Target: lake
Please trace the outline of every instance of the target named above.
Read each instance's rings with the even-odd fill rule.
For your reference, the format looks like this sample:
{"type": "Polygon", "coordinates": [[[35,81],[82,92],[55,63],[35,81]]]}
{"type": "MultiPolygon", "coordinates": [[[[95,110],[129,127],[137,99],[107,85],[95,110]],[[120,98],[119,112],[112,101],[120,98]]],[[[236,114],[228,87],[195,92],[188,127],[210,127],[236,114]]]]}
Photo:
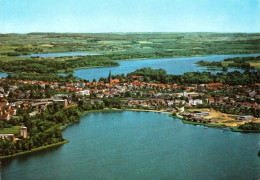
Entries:
{"type": "MultiPolygon", "coordinates": [[[[181,75],[187,72],[207,71],[212,73],[223,72],[221,71],[214,71],[205,67],[198,67],[195,63],[202,60],[207,61],[221,61],[227,58],[240,57],[250,57],[260,56],[260,54],[244,54],[240,55],[213,55],[201,57],[194,57],[176,58],[154,59],[139,60],[119,61],[120,66],[114,67],[91,68],[83,69],[79,69],[74,71],[74,76],[91,81],[95,78],[97,81],[101,77],[107,78],[111,69],[112,75],[120,74],[124,73],[125,74],[132,72],[138,69],[146,67],[150,67],[154,69],[158,69],[161,68],[165,70],[168,74],[181,75]]],[[[229,68],[228,72],[236,70],[242,72],[245,70],[241,70],[229,68]]]]}
{"type": "MultiPolygon", "coordinates": [[[[92,81],[94,79],[99,80],[100,77],[108,77],[109,71],[111,70],[113,75],[120,74],[124,73],[125,74],[132,72],[138,69],[146,67],[150,67],[154,69],[158,69],[161,68],[165,70],[168,74],[181,75],[187,72],[206,71],[214,73],[222,72],[223,71],[212,70],[212,68],[202,67],[197,66],[195,63],[202,60],[207,61],[221,61],[227,58],[240,57],[253,57],[260,56],[260,54],[238,54],[236,55],[214,55],[199,57],[172,58],[158,59],[134,60],[122,61],[118,61],[119,65],[120,66],[112,67],[88,68],[75,70],[73,75],[80,78],[92,81]]],[[[101,55],[99,54],[92,54],[77,52],[69,52],[67,53],[59,53],[39,54],[35,54],[23,56],[24,57],[34,56],[47,57],[52,57],[73,56],[96,55],[101,55]]],[[[229,72],[237,70],[237,71],[244,72],[244,70],[239,69],[229,68],[228,71],[229,72]]],[[[0,73],[0,78],[8,76],[6,73],[0,73]]],[[[59,74],[62,75],[67,75],[65,74],[59,74]]]]}
{"type": "Polygon", "coordinates": [[[0,79],[3,78],[7,77],[8,74],[6,73],[1,73],[0,71],[0,79]]]}
{"type": "Polygon", "coordinates": [[[26,55],[16,56],[19,57],[34,57],[49,58],[59,57],[74,56],[88,56],[97,55],[101,55],[103,54],[92,53],[76,52],[65,52],[61,53],[46,53],[34,54],[26,55]]]}
{"type": "Polygon", "coordinates": [[[69,126],[63,133],[64,138],[68,139],[70,142],[59,147],[54,148],[37,152],[7,160],[2,161],[2,179],[18,179],[22,180],[37,179],[128,179],[199,179],[260,179],[260,158],[256,155],[260,147],[259,141],[260,137],[258,133],[237,133],[215,128],[205,128],[202,126],[196,126],[184,124],[178,119],[174,119],[166,114],[147,112],[117,111],[110,112],[101,112],[91,113],[82,117],[80,123],[69,126]]]}

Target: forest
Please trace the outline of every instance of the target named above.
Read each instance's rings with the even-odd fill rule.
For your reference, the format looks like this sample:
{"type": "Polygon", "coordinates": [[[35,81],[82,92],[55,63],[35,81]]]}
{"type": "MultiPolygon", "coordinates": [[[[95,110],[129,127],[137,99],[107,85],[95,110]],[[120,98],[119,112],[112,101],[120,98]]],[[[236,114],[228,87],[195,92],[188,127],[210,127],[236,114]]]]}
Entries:
{"type": "Polygon", "coordinates": [[[39,73],[43,74],[54,73],[69,73],[73,72],[74,69],[88,67],[118,66],[119,64],[116,62],[110,60],[109,58],[101,56],[85,56],[81,57],[67,57],[65,61],[63,58],[43,58],[33,57],[22,60],[2,61],[0,61],[0,71],[3,72],[14,72],[19,73],[23,72],[32,73],[39,73]]]}
{"type": "Polygon", "coordinates": [[[188,72],[183,74],[185,75],[171,75],[167,74],[165,70],[161,69],[143,68],[128,74],[128,76],[133,75],[142,75],[147,82],[153,81],[162,83],[173,84],[175,83],[184,85],[187,84],[205,84],[213,82],[221,82],[225,84],[234,85],[246,85],[251,86],[255,84],[260,82],[260,72],[254,72],[246,71],[243,73],[237,71],[225,73],[221,73],[213,74],[209,72],[188,72]]]}
{"type": "Polygon", "coordinates": [[[65,76],[56,74],[54,73],[43,74],[27,73],[18,73],[13,75],[9,74],[7,77],[7,79],[12,80],[35,80],[49,82],[59,82],[68,83],[75,82],[81,79],[75,77],[71,74],[65,76]]]}
{"type": "Polygon", "coordinates": [[[260,129],[260,123],[257,123],[249,122],[247,123],[246,123],[242,125],[239,126],[238,129],[246,130],[250,130],[250,131],[254,130],[259,131],[260,129]]]}

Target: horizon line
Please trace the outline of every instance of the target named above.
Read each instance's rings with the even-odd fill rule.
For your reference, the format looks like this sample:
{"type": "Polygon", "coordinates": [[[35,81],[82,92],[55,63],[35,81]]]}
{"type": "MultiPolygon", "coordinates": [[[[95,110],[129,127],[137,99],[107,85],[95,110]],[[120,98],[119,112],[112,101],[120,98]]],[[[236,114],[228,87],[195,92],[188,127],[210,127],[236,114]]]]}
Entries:
{"type": "Polygon", "coordinates": [[[38,31],[40,32],[32,32],[22,33],[18,32],[2,33],[0,31],[0,34],[25,34],[23,35],[30,34],[44,34],[42,33],[49,34],[47,33],[54,34],[140,34],[157,33],[163,34],[172,33],[208,33],[225,34],[260,34],[260,32],[223,32],[205,31],[192,31],[182,32],[178,31],[166,32],[159,32],[161,31],[155,32],[150,32],[146,31],[142,32],[135,31],[131,32],[51,32],[45,31],[47,32],[42,32],[38,31]]]}

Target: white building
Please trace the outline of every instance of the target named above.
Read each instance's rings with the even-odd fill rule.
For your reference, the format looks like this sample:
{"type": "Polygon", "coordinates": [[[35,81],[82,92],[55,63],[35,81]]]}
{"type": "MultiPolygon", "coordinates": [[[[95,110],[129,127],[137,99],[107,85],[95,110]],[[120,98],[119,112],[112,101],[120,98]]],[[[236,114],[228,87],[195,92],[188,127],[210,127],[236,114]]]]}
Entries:
{"type": "Polygon", "coordinates": [[[202,104],[203,103],[202,100],[198,99],[192,100],[194,99],[190,99],[188,103],[190,105],[195,106],[199,104],[202,104]]]}
{"type": "Polygon", "coordinates": [[[89,96],[90,94],[89,90],[81,90],[83,91],[79,91],[77,92],[79,96],[85,96],[83,95],[89,96]]]}
{"type": "Polygon", "coordinates": [[[20,129],[20,136],[24,137],[22,138],[27,138],[27,127],[23,126],[21,126],[20,129]]]}

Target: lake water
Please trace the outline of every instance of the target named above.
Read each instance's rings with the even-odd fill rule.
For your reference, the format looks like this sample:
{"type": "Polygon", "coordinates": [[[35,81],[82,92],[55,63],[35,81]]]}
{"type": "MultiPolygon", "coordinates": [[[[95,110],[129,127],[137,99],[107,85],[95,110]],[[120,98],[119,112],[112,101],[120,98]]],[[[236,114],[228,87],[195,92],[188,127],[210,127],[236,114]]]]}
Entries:
{"type": "MultiPolygon", "coordinates": [[[[132,72],[138,69],[146,67],[150,67],[154,69],[158,69],[161,68],[165,70],[168,74],[181,75],[187,72],[208,71],[214,73],[221,72],[223,71],[215,71],[208,69],[205,67],[198,67],[195,63],[202,60],[207,61],[221,61],[227,58],[240,57],[250,57],[260,56],[260,54],[244,54],[242,55],[213,55],[201,57],[193,57],[177,58],[155,59],[139,60],[119,61],[120,66],[114,67],[91,68],[75,70],[74,75],[80,78],[93,81],[94,77],[97,81],[101,77],[108,77],[109,72],[111,69],[112,75],[120,74],[124,73],[125,74],[132,72]]],[[[229,68],[228,72],[230,72],[238,69],[229,68]]],[[[238,70],[242,72],[244,70],[238,70]]]]}
{"type": "Polygon", "coordinates": [[[1,73],[0,71],[0,79],[3,78],[7,77],[9,75],[6,73],[1,73]]]}
{"type": "Polygon", "coordinates": [[[76,52],[66,52],[62,53],[48,53],[34,54],[26,55],[16,56],[19,57],[36,57],[49,58],[58,57],[73,56],[89,56],[96,55],[100,55],[102,54],[92,53],[76,52]]]}
{"type": "Polygon", "coordinates": [[[260,179],[260,159],[257,155],[260,137],[258,133],[236,133],[215,128],[205,128],[201,126],[195,126],[181,123],[181,120],[171,118],[167,114],[163,114],[148,112],[114,111],[112,112],[103,112],[91,113],[83,117],[80,122],[69,127],[63,132],[63,136],[71,142],[62,146],[3,161],[1,171],[2,179],[14,180],[47,179],[110,179],[114,180],[121,179],[189,179],[260,179]]]}
{"type": "MultiPolygon", "coordinates": [[[[146,67],[150,67],[154,69],[158,69],[161,68],[165,70],[169,74],[181,75],[187,72],[206,71],[214,73],[223,72],[214,70],[204,67],[198,67],[195,63],[201,60],[208,61],[221,61],[227,58],[240,57],[253,57],[260,56],[260,54],[240,54],[238,55],[213,55],[201,57],[194,57],[176,58],[154,59],[140,60],[118,61],[121,66],[113,67],[89,68],[83,69],[79,69],[74,71],[74,76],[84,79],[92,81],[94,79],[99,80],[100,77],[108,77],[109,70],[111,70],[113,75],[120,74],[124,73],[125,74],[132,72],[138,69],[146,67]]],[[[79,52],[69,52],[67,53],[60,53],[38,54],[33,54],[19,57],[23,57],[38,56],[43,57],[51,57],[74,56],[97,55],[101,54],[91,54],[79,52]]],[[[229,72],[236,70],[242,72],[245,70],[229,68],[228,71],[229,72]]],[[[8,76],[6,73],[0,73],[0,78],[8,76]]],[[[67,75],[65,74],[59,74],[62,75],[67,75]]]]}

